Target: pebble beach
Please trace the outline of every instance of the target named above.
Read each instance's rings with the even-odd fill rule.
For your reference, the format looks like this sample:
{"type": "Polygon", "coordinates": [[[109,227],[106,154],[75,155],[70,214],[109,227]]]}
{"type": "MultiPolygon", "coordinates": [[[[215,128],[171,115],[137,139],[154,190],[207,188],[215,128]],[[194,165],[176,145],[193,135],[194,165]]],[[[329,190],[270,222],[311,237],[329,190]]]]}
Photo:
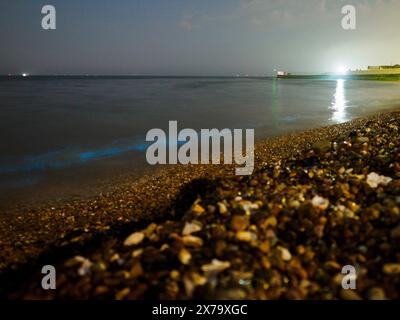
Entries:
{"type": "Polygon", "coordinates": [[[235,176],[233,166],[173,166],[137,181],[124,179],[96,197],[24,208],[16,208],[0,214],[0,295],[12,299],[315,299],[376,300],[400,298],[400,111],[393,111],[345,123],[267,139],[256,144],[255,172],[249,176],[235,176]],[[57,290],[41,289],[42,265],[54,265],[57,271],[57,290]],[[342,268],[348,264],[357,270],[356,290],[342,289],[342,268]]]}

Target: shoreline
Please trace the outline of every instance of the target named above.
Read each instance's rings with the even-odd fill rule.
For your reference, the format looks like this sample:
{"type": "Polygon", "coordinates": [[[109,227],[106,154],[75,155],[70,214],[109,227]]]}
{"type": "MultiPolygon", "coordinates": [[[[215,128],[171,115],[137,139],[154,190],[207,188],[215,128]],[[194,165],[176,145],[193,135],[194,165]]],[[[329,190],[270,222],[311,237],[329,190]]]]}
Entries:
{"type": "Polygon", "coordinates": [[[372,81],[395,82],[400,82],[400,73],[395,74],[356,74],[334,75],[309,75],[291,74],[287,75],[277,76],[278,79],[287,80],[335,80],[333,81],[340,80],[367,81],[372,81]]]}
{"type": "MultiPolygon", "coordinates": [[[[148,165],[144,158],[144,155],[130,154],[107,159],[100,164],[95,164],[95,171],[90,163],[72,170],[55,169],[50,178],[31,186],[16,188],[9,190],[4,190],[0,196],[0,214],[11,211],[12,212],[25,211],[35,207],[39,207],[43,205],[54,206],[58,206],[76,200],[89,200],[94,198],[101,193],[111,193],[117,186],[138,183],[144,183],[144,180],[149,179],[153,176],[170,170],[174,170],[174,165],[164,165],[152,166],[148,165]],[[132,164],[128,164],[128,159],[133,159],[132,164]],[[103,166],[101,171],[98,166],[103,166]],[[62,180],[62,185],[57,182],[62,180]],[[84,171],[90,171],[89,175],[84,171]]],[[[310,122],[301,126],[293,125],[286,130],[280,133],[272,133],[268,127],[260,127],[256,130],[261,133],[255,140],[256,145],[261,145],[268,141],[282,137],[293,135],[326,127],[336,125],[327,123],[316,125],[310,122]]],[[[374,111],[364,112],[364,115],[355,115],[349,122],[359,119],[374,116],[380,113],[386,113],[398,110],[400,107],[397,103],[392,103],[380,106],[381,112],[374,111]]]]}
{"type": "MultiPolygon", "coordinates": [[[[57,207],[49,207],[45,204],[22,212],[11,212],[0,217],[0,243],[3,249],[0,254],[0,279],[20,272],[30,279],[32,271],[26,271],[33,266],[37,266],[45,260],[53,260],[56,264],[68,257],[81,253],[89,253],[107,242],[109,238],[122,239],[131,232],[152,223],[162,223],[169,219],[173,221],[180,218],[193,204],[199,196],[204,197],[214,189],[214,184],[221,180],[240,179],[233,176],[233,166],[192,165],[188,166],[180,165],[160,171],[151,176],[144,177],[137,182],[124,181],[113,190],[90,199],[72,201],[61,204],[57,207]],[[29,261],[32,265],[28,266],[29,261]]],[[[327,141],[344,139],[352,133],[363,128],[370,123],[379,123],[383,126],[394,118],[399,120],[400,116],[398,111],[358,119],[342,124],[319,128],[267,139],[256,144],[255,163],[255,172],[266,166],[293,158],[300,157],[311,148],[324,149],[327,141]]]]}

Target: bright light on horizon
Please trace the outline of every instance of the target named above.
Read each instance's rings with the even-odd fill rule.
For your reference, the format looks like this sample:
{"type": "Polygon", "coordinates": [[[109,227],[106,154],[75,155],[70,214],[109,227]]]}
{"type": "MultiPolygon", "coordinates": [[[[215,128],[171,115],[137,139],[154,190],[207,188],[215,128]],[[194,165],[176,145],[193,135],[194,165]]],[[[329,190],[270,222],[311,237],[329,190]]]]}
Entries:
{"type": "Polygon", "coordinates": [[[344,65],[340,65],[337,69],[337,73],[343,75],[348,74],[346,73],[350,70],[349,69],[348,67],[344,65]]]}

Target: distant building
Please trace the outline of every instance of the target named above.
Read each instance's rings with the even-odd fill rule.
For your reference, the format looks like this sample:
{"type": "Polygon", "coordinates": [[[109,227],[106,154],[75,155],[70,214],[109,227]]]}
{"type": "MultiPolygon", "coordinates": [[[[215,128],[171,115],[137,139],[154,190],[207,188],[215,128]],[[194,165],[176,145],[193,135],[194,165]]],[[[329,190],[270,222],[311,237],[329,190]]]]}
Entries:
{"type": "Polygon", "coordinates": [[[400,64],[396,64],[394,65],[368,66],[367,69],[346,70],[345,72],[341,72],[320,74],[294,74],[284,71],[276,71],[277,78],[288,79],[351,79],[358,80],[356,79],[365,80],[387,80],[400,81],[400,64]]]}
{"type": "Polygon", "coordinates": [[[284,71],[277,71],[277,75],[280,76],[287,76],[290,74],[288,72],[284,71]]]}
{"type": "Polygon", "coordinates": [[[368,66],[367,70],[353,70],[348,74],[352,75],[399,75],[400,73],[400,64],[397,64],[393,65],[388,65],[372,66],[368,66]]]}
{"type": "Polygon", "coordinates": [[[400,64],[395,64],[397,65],[392,65],[388,66],[390,65],[374,66],[368,66],[368,70],[371,71],[385,70],[392,69],[400,69],[400,64]]]}
{"type": "Polygon", "coordinates": [[[395,64],[397,65],[385,66],[381,66],[382,69],[400,69],[400,64],[395,64]]]}

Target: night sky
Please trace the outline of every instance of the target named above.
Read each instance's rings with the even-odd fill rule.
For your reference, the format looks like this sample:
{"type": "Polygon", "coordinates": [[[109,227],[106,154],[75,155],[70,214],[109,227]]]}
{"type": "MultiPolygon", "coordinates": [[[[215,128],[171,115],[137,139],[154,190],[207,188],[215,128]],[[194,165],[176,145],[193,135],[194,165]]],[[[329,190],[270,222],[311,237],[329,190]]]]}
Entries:
{"type": "Polygon", "coordinates": [[[125,74],[170,75],[200,75],[271,74],[275,68],[298,72],[335,71],[341,65],[356,68],[382,64],[400,63],[400,0],[114,0],[0,0],[0,74],[18,74],[25,72],[32,74],[125,74]],[[57,12],[57,30],[47,32],[41,28],[41,7],[46,4],[55,5],[57,12]],[[341,7],[347,4],[354,4],[357,9],[357,30],[346,31],[341,28],[341,7]]]}

